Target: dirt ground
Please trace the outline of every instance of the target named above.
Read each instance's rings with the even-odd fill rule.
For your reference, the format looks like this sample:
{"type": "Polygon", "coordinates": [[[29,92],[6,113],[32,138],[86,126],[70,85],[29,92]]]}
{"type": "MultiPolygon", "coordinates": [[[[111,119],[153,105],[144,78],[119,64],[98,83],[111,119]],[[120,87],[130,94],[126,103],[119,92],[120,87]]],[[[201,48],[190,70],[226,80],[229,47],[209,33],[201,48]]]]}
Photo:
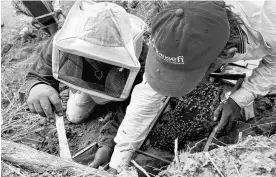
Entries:
{"type": "MultiPolygon", "coordinates": [[[[45,42],[50,37],[40,31],[30,29],[31,35],[24,39],[18,34],[25,25],[15,17],[10,1],[1,1],[1,21],[5,23],[1,30],[1,124],[1,138],[25,144],[39,150],[55,155],[59,155],[57,134],[54,123],[46,126],[39,126],[40,116],[26,112],[27,105],[21,102],[21,97],[19,94],[19,90],[22,85],[28,69],[36,59],[45,42]]],[[[198,152],[202,151],[208,136],[215,124],[212,120],[212,111],[218,104],[222,88],[222,84],[215,84],[204,82],[197,87],[193,92],[182,98],[173,98],[164,114],[163,114],[155,127],[151,132],[147,141],[141,149],[171,161],[174,159],[174,142],[175,138],[179,138],[179,150],[186,152],[189,150],[192,152],[198,152]]],[[[102,125],[102,120],[108,115],[124,117],[124,110],[118,112],[107,105],[106,106],[98,107],[95,112],[87,122],[78,125],[72,124],[65,120],[65,127],[71,153],[73,155],[90,144],[98,141],[100,129],[102,125]]],[[[255,112],[256,118],[247,122],[251,124],[258,120],[276,115],[276,98],[259,97],[255,103],[255,112]]],[[[152,174],[157,174],[169,164],[141,155],[137,155],[135,161],[152,174]]],[[[276,124],[267,124],[263,121],[264,126],[252,126],[246,129],[244,135],[261,135],[265,137],[269,137],[275,134],[276,124]]],[[[127,10],[142,18],[141,14],[151,8],[147,18],[143,20],[150,24],[150,19],[158,10],[144,4],[146,8],[128,8],[127,10]]],[[[234,143],[229,140],[236,139],[240,129],[236,128],[230,134],[222,134],[218,137],[217,144],[222,145],[234,143]]],[[[66,14],[73,3],[69,1],[63,1],[62,7],[66,14]]],[[[269,171],[272,176],[275,175],[275,168],[264,169],[260,168],[260,173],[269,171]]],[[[171,170],[176,170],[171,166],[160,176],[171,176],[171,170]]],[[[49,172],[45,172],[45,174],[40,174],[32,173],[32,176],[58,176],[49,172]]],[[[13,165],[2,161],[2,167],[6,168],[13,165]]],[[[10,173],[7,172],[5,176],[12,176],[18,174],[14,172],[10,173]]],[[[11,167],[20,172],[25,170],[15,167],[11,167]]],[[[275,144],[269,144],[269,147],[275,148],[275,144]]],[[[141,171],[137,170],[140,177],[142,175],[141,171]]],[[[174,173],[175,177],[180,173],[174,173]]],[[[242,124],[241,127],[249,126],[242,124]]],[[[275,161],[275,156],[271,159],[275,161]]],[[[215,144],[212,148],[216,148],[215,144]]]]}

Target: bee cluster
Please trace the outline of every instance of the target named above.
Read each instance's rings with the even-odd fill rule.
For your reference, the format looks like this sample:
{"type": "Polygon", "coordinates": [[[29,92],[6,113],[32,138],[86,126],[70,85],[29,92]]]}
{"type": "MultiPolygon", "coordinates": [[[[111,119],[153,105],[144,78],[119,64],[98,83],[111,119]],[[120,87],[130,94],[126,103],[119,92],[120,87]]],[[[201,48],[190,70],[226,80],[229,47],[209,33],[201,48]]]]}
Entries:
{"type": "Polygon", "coordinates": [[[157,125],[151,132],[149,136],[150,141],[152,146],[159,149],[171,151],[173,152],[174,146],[174,140],[178,137],[178,145],[179,149],[184,149],[187,143],[191,141],[197,141],[209,135],[215,125],[212,118],[213,112],[210,107],[215,107],[219,105],[214,105],[214,100],[220,93],[221,88],[215,84],[207,83],[200,83],[192,92],[181,98],[177,98],[174,103],[176,103],[175,108],[172,109],[158,120],[157,125]]]}

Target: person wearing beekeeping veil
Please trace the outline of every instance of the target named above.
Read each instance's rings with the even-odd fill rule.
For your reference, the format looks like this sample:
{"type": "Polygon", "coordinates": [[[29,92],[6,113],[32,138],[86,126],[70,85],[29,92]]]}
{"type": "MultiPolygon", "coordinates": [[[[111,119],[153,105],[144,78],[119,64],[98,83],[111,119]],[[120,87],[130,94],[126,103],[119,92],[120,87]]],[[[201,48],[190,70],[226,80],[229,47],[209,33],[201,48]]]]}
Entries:
{"type": "MultiPolygon", "coordinates": [[[[112,101],[123,101],[129,96],[133,83],[140,68],[140,64],[138,60],[142,49],[143,33],[147,25],[139,18],[126,12],[121,6],[108,2],[94,3],[91,1],[77,1],[72,7],[69,12],[62,28],[46,43],[26,77],[25,90],[28,106],[31,112],[35,113],[53,120],[55,112],[62,116],[62,106],[58,91],[58,86],[60,82],[70,87],[70,94],[66,110],[67,119],[73,123],[79,123],[83,122],[92,115],[96,105],[103,105],[112,101]]],[[[116,134],[112,129],[117,129],[118,123],[114,122],[109,124],[110,131],[103,131],[98,144],[99,148],[94,160],[90,166],[97,167],[107,162],[110,158],[115,144],[113,140],[116,134]]]]}

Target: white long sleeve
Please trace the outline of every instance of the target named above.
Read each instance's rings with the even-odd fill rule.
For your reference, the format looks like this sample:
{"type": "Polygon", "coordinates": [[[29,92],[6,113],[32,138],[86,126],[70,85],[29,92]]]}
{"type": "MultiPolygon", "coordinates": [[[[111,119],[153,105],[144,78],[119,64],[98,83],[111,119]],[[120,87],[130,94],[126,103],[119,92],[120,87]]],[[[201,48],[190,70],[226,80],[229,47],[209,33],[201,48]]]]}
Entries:
{"type": "Polygon", "coordinates": [[[144,75],[143,82],[135,86],[131,96],[131,102],[127,108],[125,117],[118,130],[117,135],[114,140],[117,143],[114,150],[110,163],[110,167],[111,167],[120,171],[122,167],[126,164],[128,164],[131,159],[133,153],[133,149],[137,149],[142,141],[146,138],[146,134],[150,125],[154,119],[158,112],[161,105],[162,101],[165,97],[152,89],[147,82],[144,75]]]}
{"type": "Polygon", "coordinates": [[[232,0],[227,2],[228,5],[232,5],[235,13],[239,15],[245,24],[243,28],[247,35],[248,39],[247,50],[246,54],[236,54],[232,60],[247,60],[262,59],[258,67],[259,68],[254,69],[250,77],[246,78],[241,88],[231,95],[231,98],[241,107],[245,107],[251,103],[258,95],[263,96],[267,94],[276,90],[276,22],[276,1],[274,0],[243,1],[234,1],[232,0]]]}
{"type": "Polygon", "coordinates": [[[246,79],[241,88],[231,95],[231,98],[241,107],[245,107],[251,103],[258,95],[262,96],[266,95],[270,92],[276,90],[276,56],[270,55],[264,57],[259,66],[255,69],[250,77],[246,79]]]}

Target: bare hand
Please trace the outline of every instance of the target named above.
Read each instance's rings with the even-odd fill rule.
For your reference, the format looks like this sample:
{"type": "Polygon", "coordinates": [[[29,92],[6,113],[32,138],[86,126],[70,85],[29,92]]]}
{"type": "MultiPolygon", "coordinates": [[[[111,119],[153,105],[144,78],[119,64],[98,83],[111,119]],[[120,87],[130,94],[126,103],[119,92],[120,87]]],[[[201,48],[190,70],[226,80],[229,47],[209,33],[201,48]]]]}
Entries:
{"type": "Polygon", "coordinates": [[[231,130],[233,122],[235,119],[235,118],[240,116],[240,112],[241,108],[239,106],[232,98],[228,98],[225,102],[220,104],[214,112],[214,121],[220,120],[217,131],[219,132],[225,129],[227,131],[231,130]]]}
{"type": "Polygon", "coordinates": [[[110,167],[107,171],[112,174],[115,175],[117,174],[117,170],[110,167]]]}
{"type": "Polygon", "coordinates": [[[109,162],[110,159],[113,151],[112,150],[110,147],[106,146],[103,146],[99,148],[96,153],[94,160],[90,165],[91,167],[96,168],[97,168],[102,165],[109,162]]]}
{"type": "Polygon", "coordinates": [[[28,106],[31,112],[36,113],[44,117],[46,117],[50,119],[54,119],[54,111],[56,111],[61,117],[63,114],[63,110],[61,104],[61,100],[60,100],[58,92],[55,89],[48,85],[44,84],[37,84],[39,85],[35,85],[30,91],[27,101],[28,106]]]}

